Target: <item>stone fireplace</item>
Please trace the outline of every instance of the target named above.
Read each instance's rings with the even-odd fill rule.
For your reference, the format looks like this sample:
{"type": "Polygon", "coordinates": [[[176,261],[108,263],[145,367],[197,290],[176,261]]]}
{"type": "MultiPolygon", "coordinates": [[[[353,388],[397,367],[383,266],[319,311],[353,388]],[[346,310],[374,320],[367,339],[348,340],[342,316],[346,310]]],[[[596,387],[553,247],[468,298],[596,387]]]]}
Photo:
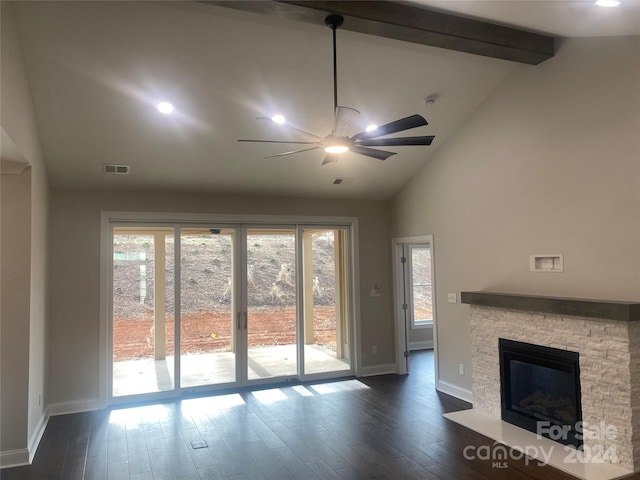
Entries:
{"type": "Polygon", "coordinates": [[[623,472],[640,471],[640,304],[628,302],[614,302],[580,299],[570,299],[481,292],[462,292],[462,302],[471,305],[473,411],[498,421],[502,420],[501,374],[499,347],[500,339],[518,342],[575,353],[579,356],[579,386],[581,411],[584,430],[584,452],[600,452],[615,454],[601,456],[594,459],[614,465],[622,470],[612,469],[613,474],[592,477],[587,473],[569,472],[584,478],[621,478],[623,472]]]}

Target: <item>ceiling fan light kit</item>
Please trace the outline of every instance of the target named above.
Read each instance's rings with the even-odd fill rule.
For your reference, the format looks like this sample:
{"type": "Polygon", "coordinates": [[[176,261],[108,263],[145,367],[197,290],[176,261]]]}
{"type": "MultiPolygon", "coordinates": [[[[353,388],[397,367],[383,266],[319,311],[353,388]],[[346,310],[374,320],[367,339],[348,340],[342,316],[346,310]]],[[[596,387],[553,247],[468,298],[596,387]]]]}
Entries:
{"type": "Polygon", "coordinates": [[[427,125],[427,121],[420,115],[416,114],[376,127],[367,129],[350,137],[348,135],[358,119],[360,112],[352,108],[338,105],[337,88],[337,63],[336,30],[345,22],[341,15],[328,15],[325,20],[326,25],[331,28],[333,36],[334,125],[331,133],[322,137],[286,124],[282,116],[276,120],[275,116],[270,119],[266,117],[258,117],[258,120],[268,120],[273,121],[307,138],[305,141],[238,139],[239,142],[273,143],[307,145],[306,148],[281,153],[264,157],[271,158],[289,155],[314,150],[323,149],[327,154],[321,165],[338,161],[339,154],[350,152],[380,160],[385,160],[396,153],[369,147],[386,147],[430,145],[435,136],[425,136],[381,138],[392,134],[427,125]]]}
{"type": "Polygon", "coordinates": [[[331,144],[333,145],[326,146],[324,150],[328,153],[333,154],[338,154],[345,153],[349,151],[349,146],[345,145],[337,144],[331,144]]]}

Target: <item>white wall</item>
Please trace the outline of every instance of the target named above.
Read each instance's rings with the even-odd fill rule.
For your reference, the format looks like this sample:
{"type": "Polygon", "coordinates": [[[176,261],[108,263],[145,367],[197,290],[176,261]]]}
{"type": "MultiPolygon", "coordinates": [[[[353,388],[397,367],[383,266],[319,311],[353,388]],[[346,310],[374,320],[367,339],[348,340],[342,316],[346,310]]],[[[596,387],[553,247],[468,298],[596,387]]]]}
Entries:
{"type": "MultiPolygon", "coordinates": [[[[10,375],[21,380],[11,388],[2,388],[0,402],[2,406],[0,442],[0,453],[9,450],[26,451],[28,446],[32,446],[43,425],[45,398],[39,403],[39,394],[45,395],[46,374],[45,347],[47,288],[47,259],[48,177],[41,150],[32,101],[22,59],[20,43],[16,29],[12,2],[2,2],[0,6],[2,35],[1,54],[2,63],[1,108],[1,128],[10,138],[21,156],[31,165],[30,170],[18,176],[3,176],[3,187],[8,186],[2,193],[2,237],[20,232],[18,242],[11,246],[2,244],[2,278],[12,278],[12,262],[22,259],[20,275],[27,274],[28,281],[16,298],[7,289],[14,285],[10,279],[8,288],[3,280],[2,351],[0,355],[4,383],[6,370],[10,368],[10,375]],[[10,317],[5,316],[5,303],[15,301],[21,304],[20,310],[13,309],[10,317]],[[6,335],[7,321],[12,323],[11,335],[6,335]],[[12,231],[5,231],[5,214],[7,223],[12,231]]],[[[11,461],[17,457],[2,456],[0,464],[7,458],[11,461]]]]}
{"type": "Polygon", "coordinates": [[[377,201],[345,201],[178,194],[72,191],[53,189],[51,199],[51,255],[50,272],[51,300],[50,304],[51,334],[48,340],[51,351],[51,403],[59,403],[97,400],[99,391],[100,261],[100,211],[172,212],[216,214],[346,216],[359,218],[360,278],[361,285],[360,306],[363,352],[370,352],[372,344],[378,346],[378,355],[362,355],[362,362],[365,367],[394,363],[394,342],[391,279],[389,203],[377,201]],[[383,284],[382,297],[371,298],[368,293],[375,283],[383,284]]]}
{"type": "Polygon", "coordinates": [[[421,349],[428,348],[432,345],[433,339],[433,330],[432,326],[427,328],[410,328],[408,333],[409,349],[414,349],[418,350],[421,349]]]}
{"type": "Polygon", "coordinates": [[[0,306],[0,400],[0,452],[25,451],[27,446],[29,358],[30,272],[30,253],[29,249],[30,229],[30,170],[18,175],[1,175],[0,200],[1,213],[0,288],[2,299],[0,306]]]}
{"type": "Polygon", "coordinates": [[[470,391],[471,377],[458,375],[458,363],[464,363],[470,373],[469,306],[447,303],[447,293],[471,290],[487,290],[561,296],[640,300],[640,37],[566,39],[555,57],[536,67],[523,67],[510,77],[394,199],[392,236],[434,234],[440,380],[470,391]],[[528,271],[528,254],[564,254],[565,273],[533,273],[528,271]]]}

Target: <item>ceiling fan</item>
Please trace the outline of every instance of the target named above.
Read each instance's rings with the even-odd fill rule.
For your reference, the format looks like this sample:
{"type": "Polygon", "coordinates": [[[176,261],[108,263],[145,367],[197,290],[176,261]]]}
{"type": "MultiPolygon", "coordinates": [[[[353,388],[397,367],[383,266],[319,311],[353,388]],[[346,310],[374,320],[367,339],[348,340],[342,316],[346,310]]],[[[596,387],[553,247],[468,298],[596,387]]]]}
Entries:
{"type": "MultiPolygon", "coordinates": [[[[325,24],[333,30],[333,70],[334,92],[334,124],[332,132],[324,138],[286,124],[281,125],[306,137],[308,141],[268,140],[239,139],[240,142],[274,143],[308,145],[310,147],[264,157],[271,158],[319,149],[323,149],[327,154],[322,165],[338,161],[339,154],[349,151],[380,160],[385,160],[396,153],[369,147],[394,147],[401,146],[430,145],[435,136],[425,136],[380,138],[388,135],[426,125],[427,121],[420,115],[416,114],[380,126],[370,131],[360,132],[348,138],[348,134],[356,122],[360,112],[350,107],[338,106],[337,99],[337,66],[336,43],[336,30],[343,24],[344,18],[339,15],[328,15],[325,20],[325,24]]],[[[258,117],[258,120],[273,120],[266,117],[258,117]]]]}

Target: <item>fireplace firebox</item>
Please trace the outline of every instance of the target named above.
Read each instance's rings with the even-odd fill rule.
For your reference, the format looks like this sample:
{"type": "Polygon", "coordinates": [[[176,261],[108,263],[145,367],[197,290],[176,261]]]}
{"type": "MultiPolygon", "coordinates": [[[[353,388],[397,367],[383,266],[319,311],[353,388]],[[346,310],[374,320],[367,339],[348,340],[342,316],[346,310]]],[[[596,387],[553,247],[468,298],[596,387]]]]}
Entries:
{"type": "Polygon", "coordinates": [[[502,420],[564,444],[580,448],[582,444],[582,421],[579,364],[579,353],[499,338],[499,347],[501,387],[501,410],[502,420]]]}

